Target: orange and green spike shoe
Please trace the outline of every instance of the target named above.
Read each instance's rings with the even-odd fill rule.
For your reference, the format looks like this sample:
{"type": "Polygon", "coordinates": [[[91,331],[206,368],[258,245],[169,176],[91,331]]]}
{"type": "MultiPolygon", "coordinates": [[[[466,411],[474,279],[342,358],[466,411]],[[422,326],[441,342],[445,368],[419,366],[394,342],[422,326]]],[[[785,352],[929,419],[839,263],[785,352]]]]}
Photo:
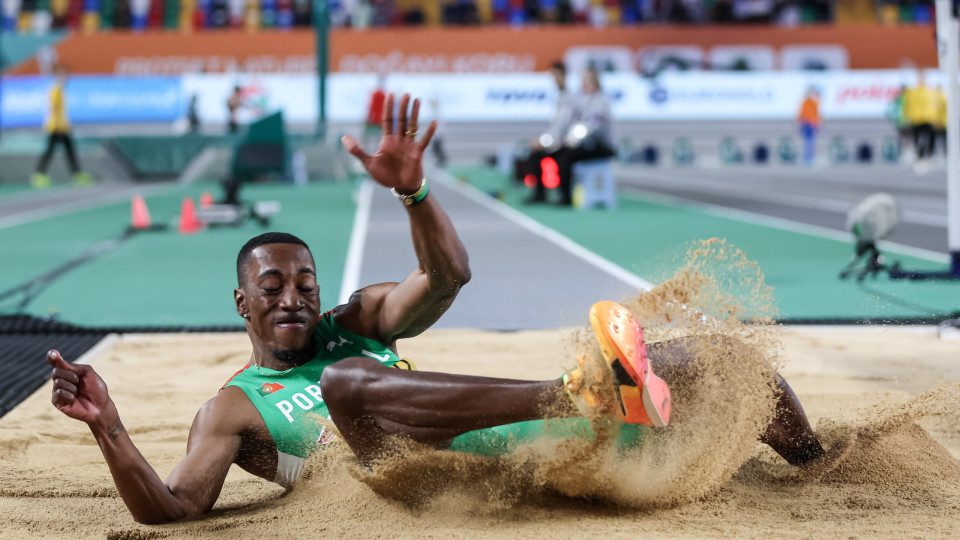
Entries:
{"type": "Polygon", "coordinates": [[[590,311],[590,319],[605,360],[605,373],[593,373],[588,377],[591,370],[583,364],[585,357],[578,352],[578,367],[564,376],[565,386],[579,408],[586,415],[599,413],[614,416],[622,422],[660,427],[666,426],[669,421],[671,400],[668,385],[653,373],[647,355],[642,329],[629,310],[614,302],[604,301],[593,305],[590,311]]]}

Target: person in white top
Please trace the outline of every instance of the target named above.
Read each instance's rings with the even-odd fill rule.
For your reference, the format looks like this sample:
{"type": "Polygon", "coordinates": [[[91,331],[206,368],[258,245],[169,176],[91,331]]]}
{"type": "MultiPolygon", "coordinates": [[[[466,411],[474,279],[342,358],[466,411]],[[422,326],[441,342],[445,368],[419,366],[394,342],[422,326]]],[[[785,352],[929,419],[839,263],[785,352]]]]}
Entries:
{"type": "Polygon", "coordinates": [[[556,162],[559,176],[560,205],[567,206],[572,205],[572,165],[580,161],[607,158],[615,155],[612,139],[612,117],[609,99],[603,94],[597,72],[591,68],[583,73],[582,84],[582,92],[575,101],[575,106],[570,118],[569,128],[563,141],[564,145],[550,154],[556,162]]]}

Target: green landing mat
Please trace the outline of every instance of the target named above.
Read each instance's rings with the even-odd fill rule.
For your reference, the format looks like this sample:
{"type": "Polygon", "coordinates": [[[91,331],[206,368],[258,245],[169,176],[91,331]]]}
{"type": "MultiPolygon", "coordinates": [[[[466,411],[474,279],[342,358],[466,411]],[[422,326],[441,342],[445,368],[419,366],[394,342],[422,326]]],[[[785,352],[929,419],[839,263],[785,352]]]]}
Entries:
{"type": "MultiPolygon", "coordinates": [[[[236,285],[236,254],[248,239],[266,231],[282,231],[298,235],[309,244],[317,262],[321,302],[326,309],[336,305],[355,211],[352,182],[324,182],[301,187],[286,185],[251,185],[243,188],[243,201],[279,201],[282,207],[266,229],[252,220],[237,228],[207,229],[188,236],[176,233],[176,219],[184,197],[198,198],[206,190],[219,197],[220,190],[214,185],[173,186],[163,193],[145,197],[153,223],[170,223],[170,230],[140,232],[104,255],[71,269],[40,290],[24,312],[38,316],[56,315],[62,321],[87,326],[206,326],[241,325],[234,308],[233,289],[236,285]]],[[[99,243],[120,236],[130,223],[131,203],[126,201],[0,229],[0,245],[4,246],[6,264],[0,265],[0,293],[59,267],[99,243]]],[[[21,299],[19,295],[0,301],[0,314],[10,314],[21,299]]]]}
{"type": "MultiPolygon", "coordinates": [[[[619,196],[617,209],[612,211],[585,211],[541,205],[528,206],[521,203],[530,192],[491,168],[456,169],[451,173],[484,193],[500,196],[504,203],[652,283],[662,282],[682,266],[687,250],[697,241],[714,237],[722,238],[742,250],[749,259],[758,263],[768,285],[772,287],[779,320],[943,318],[960,311],[960,281],[921,281],[891,280],[884,276],[858,283],[854,280],[840,280],[837,275],[853,254],[853,240],[843,241],[720,216],[691,205],[667,204],[655,197],[619,196]]],[[[886,249],[889,261],[901,261],[904,268],[946,270],[946,264],[886,249]]]]}

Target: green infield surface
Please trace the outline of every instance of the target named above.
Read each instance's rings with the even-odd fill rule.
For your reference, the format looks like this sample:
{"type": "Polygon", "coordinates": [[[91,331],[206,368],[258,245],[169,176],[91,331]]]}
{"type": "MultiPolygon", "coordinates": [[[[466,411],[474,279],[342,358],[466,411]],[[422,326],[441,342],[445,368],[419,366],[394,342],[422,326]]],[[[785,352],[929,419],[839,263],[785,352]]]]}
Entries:
{"type": "MultiPolygon", "coordinates": [[[[853,238],[844,239],[842,234],[828,235],[812,227],[787,225],[778,220],[684,204],[654,195],[619,194],[617,210],[580,211],[543,205],[524,205],[523,200],[530,192],[493,169],[476,167],[453,170],[454,176],[588,249],[652,283],[659,282],[673,274],[682,264],[683,246],[708,238],[719,237],[741,249],[748,258],[758,263],[768,285],[772,286],[779,318],[789,320],[943,318],[960,310],[960,282],[892,280],[884,276],[858,283],[854,280],[840,280],[837,275],[853,254],[853,238]]],[[[915,255],[915,249],[898,252],[895,248],[885,250],[891,260],[901,261],[905,269],[946,269],[945,261],[915,255]]]]}
{"type": "MultiPolygon", "coordinates": [[[[238,250],[250,237],[273,229],[297,234],[309,244],[317,259],[321,300],[326,308],[336,305],[355,209],[352,182],[328,182],[299,187],[275,185],[249,185],[242,192],[244,202],[278,201],[282,208],[266,228],[251,220],[236,228],[211,228],[185,236],[177,233],[177,218],[185,196],[196,200],[207,190],[219,198],[220,189],[212,183],[170,187],[161,194],[144,197],[154,224],[170,224],[167,231],[141,231],[89,261],[73,266],[49,282],[35,284],[23,313],[38,316],[54,315],[61,321],[87,326],[196,326],[241,325],[233,306],[232,290],[236,284],[235,261],[238,250]]],[[[131,223],[131,202],[126,200],[48,217],[0,229],[0,242],[4,247],[6,264],[0,266],[0,295],[60,267],[109,240],[120,237],[131,223]]],[[[19,293],[0,299],[0,314],[15,313],[25,296],[19,293]]]]}

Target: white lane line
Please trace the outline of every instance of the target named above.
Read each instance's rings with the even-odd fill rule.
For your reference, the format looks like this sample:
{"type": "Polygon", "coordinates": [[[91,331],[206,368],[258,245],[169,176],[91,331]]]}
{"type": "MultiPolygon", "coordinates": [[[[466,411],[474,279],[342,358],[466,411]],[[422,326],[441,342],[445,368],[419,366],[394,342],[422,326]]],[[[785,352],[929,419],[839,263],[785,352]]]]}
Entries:
{"type": "MultiPolygon", "coordinates": [[[[621,191],[620,196],[637,200],[672,206],[680,206],[694,208],[708,214],[723,218],[810,235],[821,237],[852,245],[852,236],[848,233],[824,227],[797,222],[775,217],[673,196],[650,192],[645,192],[641,195],[621,191]]],[[[904,255],[922,258],[941,263],[948,263],[950,258],[947,254],[881,240],[878,245],[881,249],[898,253],[904,255]]]]}
{"type": "Polygon", "coordinates": [[[201,151],[200,155],[196,156],[188,165],[181,175],[177,182],[182,185],[189,185],[196,181],[209,167],[215,161],[217,154],[217,150],[208,146],[201,151]]]}
{"type": "Polygon", "coordinates": [[[374,190],[374,182],[366,177],[359,182],[357,207],[342,278],[338,304],[344,304],[348,302],[350,297],[359,287],[360,274],[370,215],[374,190]]]}
{"type": "MultiPolygon", "coordinates": [[[[645,180],[652,180],[660,187],[677,188],[681,185],[695,189],[699,192],[720,196],[724,196],[751,201],[764,202],[799,208],[804,208],[846,214],[856,204],[842,200],[811,196],[794,193],[790,194],[771,193],[756,189],[735,187],[728,184],[719,186],[714,182],[697,180],[689,178],[680,179],[657,173],[644,171],[639,177],[645,180]]],[[[903,222],[927,226],[946,227],[947,223],[947,217],[909,210],[901,210],[901,218],[903,222]]],[[[643,188],[642,184],[634,184],[637,188],[643,188]]]]}
{"type": "Polygon", "coordinates": [[[607,259],[600,256],[570,239],[534,220],[509,206],[486,195],[472,186],[458,181],[445,171],[438,169],[430,174],[445,185],[467,197],[473,201],[552,243],[578,258],[641,291],[652,289],[653,284],[607,259]]]}
{"type": "Polygon", "coordinates": [[[99,341],[99,342],[73,362],[75,364],[90,364],[90,362],[102,352],[107,349],[120,339],[120,334],[111,333],[107,335],[99,341]]]}
{"type": "Polygon", "coordinates": [[[132,187],[77,201],[68,201],[43,208],[19,213],[0,218],[0,229],[9,228],[27,223],[78,212],[118,202],[131,197],[135,193],[147,196],[159,195],[182,188],[178,185],[162,185],[151,187],[132,187]]]}

